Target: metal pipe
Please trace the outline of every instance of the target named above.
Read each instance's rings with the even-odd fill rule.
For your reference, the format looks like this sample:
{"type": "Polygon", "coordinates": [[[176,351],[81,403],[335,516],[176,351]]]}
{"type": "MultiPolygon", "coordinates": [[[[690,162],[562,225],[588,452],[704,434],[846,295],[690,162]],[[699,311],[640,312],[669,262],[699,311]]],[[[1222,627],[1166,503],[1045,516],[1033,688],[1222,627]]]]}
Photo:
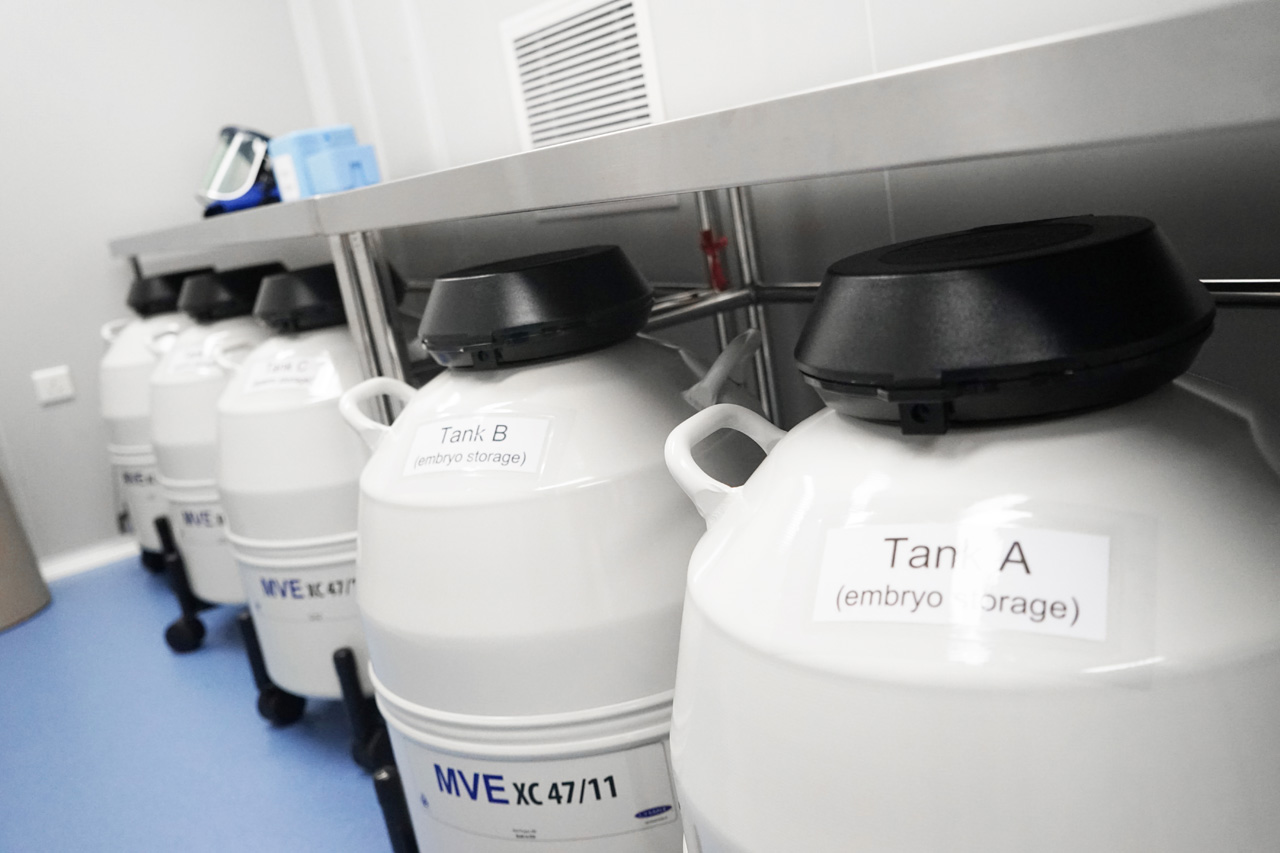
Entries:
{"type": "MultiPolygon", "coordinates": [[[[715,233],[716,225],[707,191],[698,191],[694,194],[701,231],[715,233]]],[[[723,313],[715,313],[715,325],[719,350],[723,351],[732,337],[731,330],[729,326],[729,318],[723,313]]],[[[705,260],[707,267],[708,284],[712,281],[712,258],[708,256],[705,260]]]]}
{"type": "Polygon", "coordinates": [[[366,309],[372,345],[377,357],[381,375],[403,381],[407,379],[407,357],[394,322],[387,294],[391,291],[389,271],[381,254],[377,235],[371,232],[358,232],[348,235],[355,274],[366,309]]]}
{"type": "Polygon", "coordinates": [[[647,330],[652,331],[676,325],[709,316],[724,316],[724,312],[748,305],[752,302],[752,292],[744,290],[736,290],[719,293],[704,291],[695,291],[696,297],[688,301],[673,302],[672,307],[656,306],[646,326],[647,330]]]}
{"type": "MultiPolygon", "coordinates": [[[[744,187],[732,187],[728,189],[730,212],[733,223],[733,238],[740,269],[742,285],[753,292],[759,288],[760,282],[756,241],[748,198],[744,187]]],[[[755,355],[755,370],[764,416],[775,424],[780,423],[772,348],[764,307],[753,302],[747,309],[748,324],[761,332],[761,347],[755,355]]]]}
{"type": "MultiPolygon", "coordinates": [[[[329,236],[329,248],[337,277],[348,326],[359,357],[362,370],[367,379],[381,375],[377,351],[372,342],[368,313],[362,294],[350,245],[349,235],[329,236]]],[[[393,419],[389,403],[385,397],[378,397],[374,416],[389,425],[393,419]]]]}

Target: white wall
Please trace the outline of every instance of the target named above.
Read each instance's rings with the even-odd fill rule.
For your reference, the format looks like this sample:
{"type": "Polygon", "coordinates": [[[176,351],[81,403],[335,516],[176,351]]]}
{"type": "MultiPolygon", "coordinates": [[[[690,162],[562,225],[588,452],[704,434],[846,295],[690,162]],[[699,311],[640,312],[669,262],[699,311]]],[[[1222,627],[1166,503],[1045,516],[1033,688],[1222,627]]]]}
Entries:
{"type": "Polygon", "coordinates": [[[285,0],[114,0],[108,3],[44,0],[38,3],[6,3],[0,28],[0,146],[5,162],[0,220],[0,465],[38,555],[46,557],[97,543],[114,536],[113,493],[99,413],[95,371],[103,349],[97,330],[104,321],[127,313],[123,303],[131,275],[125,263],[108,256],[109,238],[197,219],[201,211],[193,196],[220,126],[239,122],[271,133],[311,125],[311,113],[285,0]],[[35,403],[29,373],[35,368],[67,363],[79,393],[74,401],[43,409],[35,403]]]}
{"type": "MultiPolygon", "coordinates": [[[[668,120],[719,110],[910,65],[1090,28],[1188,12],[1232,0],[1078,0],[1068,3],[1045,0],[648,0],[658,75],[668,120]]],[[[307,70],[310,90],[325,93],[335,118],[354,123],[363,139],[378,142],[384,173],[394,178],[518,152],[520,144],[500,33],[502,20],[544,4],[542,0],[293,0],[303,53],[320,58],[307,70]]]]}

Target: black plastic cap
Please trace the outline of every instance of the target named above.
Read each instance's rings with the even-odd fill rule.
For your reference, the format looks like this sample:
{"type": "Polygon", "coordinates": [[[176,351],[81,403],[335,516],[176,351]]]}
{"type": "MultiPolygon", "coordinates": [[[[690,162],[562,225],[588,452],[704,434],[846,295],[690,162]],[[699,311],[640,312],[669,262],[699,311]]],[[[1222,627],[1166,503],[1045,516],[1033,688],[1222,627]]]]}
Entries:
{"type": "Polygon", "coordinates": [[[1046,416],[1117,404],[1151,392],[1186,371],[1212,328],[1215,308],[1209,292],[1184,268],[1153,222],[1137,217],[1084,216],[992,226],[887,246],[840,260],[829,268],[795,352],[801,372],[829,406],[852,417],[900,423],[905,434],[939,434],[953,424],[1046,416]]]}
{"type": "Polygon", "coordinates": [[[186,277],[201,273],[212,272],[212,268],[204,267],[144,278],[136,278],[131,285],[126,302],[129,308],[143,318],[176,311],[180,290],[186,277]]]}
{"type": "Polygon", "coordinates": [[[626,340],[643,328],[653,303],[653,290],[617,246],[595,246],[510,259],[450,273],[435,280],[419,329],[420,339],[433,358],[445,367],[487,369],[585,352],[626,340]]]}
{"type": "Polygon", "coordinates": [[[253,308],[253,315],[269,327],[279,332],[294,333],[344,324],[346,317],[336,274],[333,265],[322,265],[267,276],[263,280],[253,308]]]}
{"type": "Polygon", "coordinates": [[[255,300],[264,277],[282,272],[284,268],[281,264],[273,263],[222,271],[201,273],[187,277],[183,283],[177,307],[199,323],[206,323],[252,313],[255,300]]]}

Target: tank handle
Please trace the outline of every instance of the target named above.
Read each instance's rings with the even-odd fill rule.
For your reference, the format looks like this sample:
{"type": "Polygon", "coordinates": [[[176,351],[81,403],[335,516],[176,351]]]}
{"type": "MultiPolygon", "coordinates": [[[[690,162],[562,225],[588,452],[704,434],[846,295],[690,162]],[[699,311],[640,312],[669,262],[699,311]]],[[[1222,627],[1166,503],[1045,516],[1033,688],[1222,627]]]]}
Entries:
{"type": "Polygon", "coordinates": [[[222,339],[213,339],[207,342],[207,354],[218,366],[229,373],[234,373],[243,365],[244,357],[237,361],[230,358],[230,353],[242,350],[250,350],[262,341],[257,337],[239,336],[232,335],[222,339]]]}
{"type": "Polygon", "coordinates": [[[364,440],[371,450],[375,450],[385,435],[390,431],[390,427],[366,416],[359,408],[360,404],[378,395],[387,395],[397,398],[407,405],[416,392],[413,387],[401,381],[386,377],[376,377],[364,381],[354,386],[344,393],[339,401],[339,410],[345,420],[364,440]]]}
{"type": "Polygon", "coordinates": [[[677,426],[668,437],[665,446],[666,463],[674,479],[690,498],[702,516],[710,521],[728,497],[738,492],[741,487],[732,487],[708,475],[693,458],[692,448],[719,429],[727,428],[741,432],[753,440],[768,454],[787,433],[759,415],[746,408],[732,404],[717,404],[698,412],[677,426]]]}
{"type": "Polygon", "coordinates": [[[166,346],[162,346],[161,341],[167,338],[172,338],[182,331],[182,326],[176,322],[169,322],[153,333],[151,337],[147,342],[147,347],[150,352],[158,357],[162,357],[172,345],[171,339],[166,346]]]}
{"type": "Polygon", "coordinates": [[[100,334],[103,340],[108,344],[112,344],[126,326],[133,321],[129,318],[125,317],[109,321],[100,328],[100,334]]]}

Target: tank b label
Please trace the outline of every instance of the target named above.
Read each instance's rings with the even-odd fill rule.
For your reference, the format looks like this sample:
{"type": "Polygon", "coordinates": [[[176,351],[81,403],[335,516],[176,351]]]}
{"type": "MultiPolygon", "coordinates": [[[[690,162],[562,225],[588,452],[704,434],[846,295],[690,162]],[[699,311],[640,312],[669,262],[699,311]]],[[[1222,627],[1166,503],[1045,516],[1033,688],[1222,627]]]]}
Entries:
{"type": "Polygon", "coordinates": [[[320,566],[291,571],[259,568],[240,563],[248,600],[255,617],[292,622],[316,622],[357,618],[355,560],[331,566],[320,566]]]}
{"type": "Polygon", "coordinates": [[[540,471],[543,452],[551,422],[551,418],[486,414],[476,416],[437,420],[419,427],[415,435],[404,470],[405,475],[451,472],[511,471],[536,474],[540,471]]]}
{"type": "Polygon", "coordinates": [[[293,357],[255,363],[249,367],[243,391],[247,394],[283,389],[309,389],[322,372],[331,363],[323,357],[293,357]]]}
{"type": "Polygon", "coordinates": [[[1106,639],[1110,556],[1110,537],[1054,530],[973,525],[906,524],[866,526],[828,531],[813,612],[815,621],[891,622],[965,625],[1101,641],[1106,639]]]}
{"type": "Polygon", "coordinates": [[[619,835],[678,820],[664,744],[659,743],[603,755],[552,761],[504,761],[476,760],[438,752],[411,741],[400,741],[409,747],[411,775],[416,790],[406,792],[411,802],[442,823],[480,835],[504,839],[536,841],[568,841],[619,835]]]}

